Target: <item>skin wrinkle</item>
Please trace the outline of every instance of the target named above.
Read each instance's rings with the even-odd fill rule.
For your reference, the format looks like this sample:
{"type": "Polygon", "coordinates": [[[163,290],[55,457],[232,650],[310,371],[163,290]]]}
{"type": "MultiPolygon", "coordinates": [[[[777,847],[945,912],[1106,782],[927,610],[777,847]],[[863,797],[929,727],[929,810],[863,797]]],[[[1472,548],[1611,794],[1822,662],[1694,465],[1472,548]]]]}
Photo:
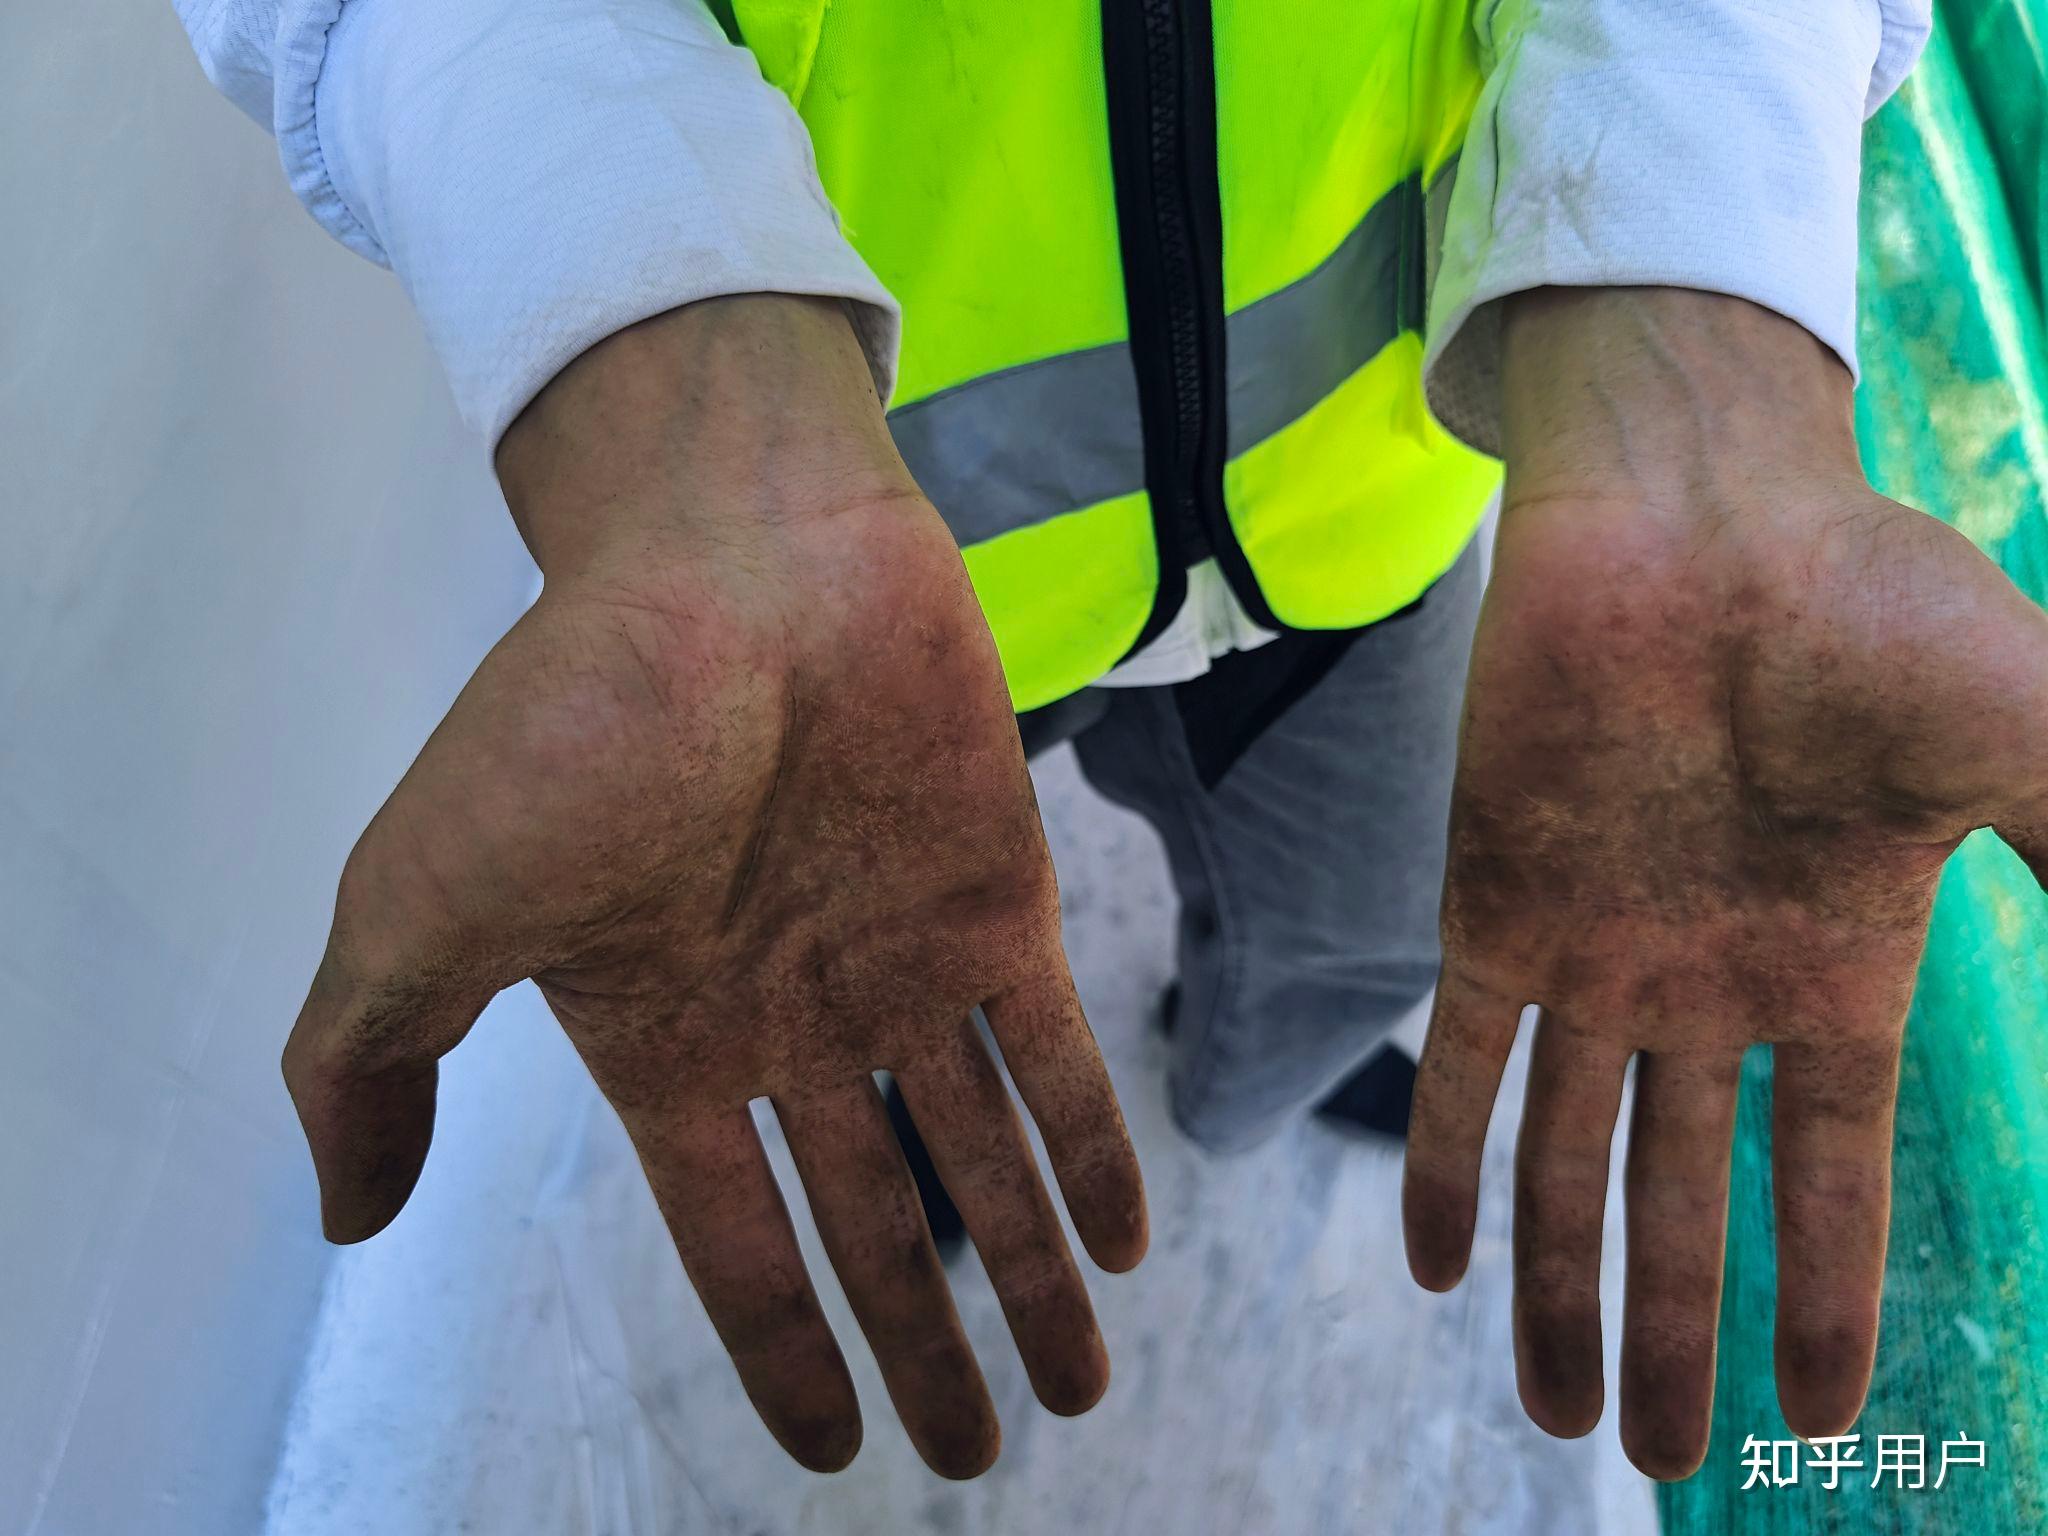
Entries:
{"type": "Polygon", "coordinates": [[[2038,873],[2048,873],[2036,839],[2048,753],[2048,629],[2037,610],[1958,533],[1870,492],[1857,467],[1847,372],[1800,327],[1739,300],[1665,290],[1552,290],[1510,300],[1503,321],[1507,482],[1495,564],[1471,663],[1454,796],[1442,928],[1446,964],[1415,1093],[1404,1204],[1411,1268],[1426,1286],[1450,1285],[1466,1265],[1486,1122],[1522,1002],[1543,1004],[1516,1168],[1517,1369],[1530,1416],[1556,1433],[1583,1433],[1600,1411],[1598,1261],[1607,1138],[1618,1111],[1620,1062],[1638,1060],[1626,1188],[1629,1240],[1620,1391],[1623,1445],[1651,1476],[1686,1476],[1707,1450],[1733,1115],[1744,1050],[1774,1044],[1780,1403],[1795,1432],[1831,1434],[1852,1422],[1870,1378],[1883,1270],[1899,1042],[1941,863],[1972,828],[2010,825],[2038,873]]]}

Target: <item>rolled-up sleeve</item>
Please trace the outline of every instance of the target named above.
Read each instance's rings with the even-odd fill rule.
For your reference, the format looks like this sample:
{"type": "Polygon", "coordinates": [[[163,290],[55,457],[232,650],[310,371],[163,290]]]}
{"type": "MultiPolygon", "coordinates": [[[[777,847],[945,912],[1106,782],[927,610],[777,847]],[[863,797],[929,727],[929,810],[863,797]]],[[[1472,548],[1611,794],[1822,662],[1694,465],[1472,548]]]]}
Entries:
{"type": "Polygon", "coordinates": [[[393,268],[417,308],[465,418],[493,446],[520,410],[566,363],[615,330],[688,302],[730,293],[785,292],[845,299],[885,400],[892,383],[900,320],[895,302],[844,237],[821,186],[802,120],[697,0],[176,0],[209,78],[247,112],[274,128],[291,187],[320,223],[353,250],[393,268]]]}
{"type": "Polygon", "coordinates": [[[1773,309],[1805,326],[1855,370],[1855,285],[1861,126],[1910,70],[1929,32],[1931,0],[1482,0],[1474,17],[1486,80],[1440,223],[1424,362],[1431,405],[1450,429],[1482,450],[1499,451],[1498,299],[1543,286],[1662,285],[1729,293],[1773,309]]]}

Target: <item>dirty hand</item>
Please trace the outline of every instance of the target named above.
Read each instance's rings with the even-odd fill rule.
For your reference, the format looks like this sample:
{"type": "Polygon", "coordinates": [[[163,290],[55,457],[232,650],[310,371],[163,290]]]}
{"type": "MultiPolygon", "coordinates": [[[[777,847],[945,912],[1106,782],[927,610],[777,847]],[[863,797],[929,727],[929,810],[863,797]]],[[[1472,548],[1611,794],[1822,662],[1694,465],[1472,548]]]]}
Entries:
{"type": "Polygon", "coordinates": [[[1551,290],[1511,299],[1504,320],[1504,423],[1509,474],[1494,572],[1471,665],[1451,827],[1442,977],[1414,1099],[1403,1205],[1411,1269],[1425,1287],[1455,1285],[1472,1241],[1482,1140],[1521,1009],[1540,1005],[1517,1160],[1514,1232],[1516,1357],[1522,1403],[1539,1426],[1562,1436],[1587,1432],[1604,1405],[1598,1275],[1611,1137],[1631,1056],[1637,1064],[1627,1167],[1627,1254],[1621,1373],[1622,1443],[1641,1470],[1666,1479],[1693,1471],[1707,1450],[1737,1074],[1747,1046],[1773,1045],[1778,1395],[1789,1426],[1808,1438],[1844,1431],[1858,1415],[1872,1370],[1887,1231],[1891,1126],[1903,1025],[1940,867],[1968,831],[1994,825],[2048,883],[2048,619],[1959,533],[1871,492],[1858,469],[1847,371],[1799,326],[1736,299],[1670,290],[1551,290]]]}
{"type": "Polygon", "coordinates": [[[1054,877],[994,648],[952,540],[894,457],[859,347],[836,304],[755,296],[694,305],[615,336],[572,365],[515,424],[498,457],[508,499],[547,580],[544,595],[492,651],[346,861],[328,948],[285,1054],[285,1075],[314,1154],[329,1236],[360,1241],[392,1221],[416,1182],[431,1138],[437,1066],[497,991],[531,976],[626,1125],[689,1275],[759,1414],[793,1458],[821,1471],[846,1465],[862,1437],[852,1382],[812,1289],[748,1107],[765,1096],[785,1131],[825,1245],[916,1448],[939,1473],[971,1477],[995,1459],[1000,1432],[871,1073],[894,1072],[982,1256],[1039,1399],[1058,1413],[1085,1411],[1105,1389],[1109,1369],[1090,1304],[1002,1080],[969,1018],[981,1006],[1039,1128],[1082,1242],[1105,1269],[1129,1269],[1146,1247],[1146,1217],[1136,1161],[1063,956],[1054,877]]]}

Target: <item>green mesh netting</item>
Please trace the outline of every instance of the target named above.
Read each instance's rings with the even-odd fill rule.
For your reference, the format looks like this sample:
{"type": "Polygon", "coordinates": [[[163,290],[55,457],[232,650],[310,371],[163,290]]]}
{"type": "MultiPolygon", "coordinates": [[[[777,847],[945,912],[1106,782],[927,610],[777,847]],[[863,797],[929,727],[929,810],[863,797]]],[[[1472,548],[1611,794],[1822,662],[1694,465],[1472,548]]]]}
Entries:
{"type": "MultiPolygon", "coordinates": [[[[1988,832],[1970,838],[1946,870],[1908,1028],[1896,1136],[1896,1188],[1878,1369],[1860,1430],[1863,1465],[1830,1493],[1804,1473],[1797,1488],[1744,1488],[1744,1437],[1790,1438],[1776,1407],[1771,1350],[1774,1287],[1769,1155],[1769,1052],[1750,1054],[1739,1122],[1712,1454],[1700,1474],[1660,1495],[1666,1533],[1880,1532],[2020,1536],[2048,1534],[2048,905],[2019,861],[1988,832]],[[1926,1436],[1928,1488],[1871,1487],[1878,1434],[1926,1436]],[[1987,1466],[1959,1468],[1933,1490],[1942,1440],[1982,1440],[1987,1466]]],[[[2048,0],[1941,0],[1934,38],[1913,77],[1866,131],[1862,218],[1859,433],[1875,485],[1958,526],[2038,601],[2048,602],[2048,359],[2043,320],[2048,103],[2044,103],[2048,0]]]]}

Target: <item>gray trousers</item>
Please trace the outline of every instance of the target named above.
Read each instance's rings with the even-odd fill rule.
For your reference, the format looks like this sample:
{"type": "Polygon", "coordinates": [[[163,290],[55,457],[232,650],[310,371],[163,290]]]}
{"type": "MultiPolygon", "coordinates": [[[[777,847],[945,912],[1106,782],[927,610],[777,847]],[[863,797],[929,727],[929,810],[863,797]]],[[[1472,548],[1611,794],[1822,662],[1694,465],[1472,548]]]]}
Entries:
{"type": "Polygon", "coordinates": [[[1091,689],[1019,720],[1028,753],[1071,739],[1086,777],[1105,797],[1146,817],[1163,841],[1179,898],[1180,999],[1172,1041],[1170,1097],[1177,1124],[1198,1144],[1219,1152],[1254,1146],[1321,1098],[1374,1054],[1388,1032],[1434,985],[1440,960],[1437,923],[1458,718],[1481,586],[1476,545],[1414,607],[1359,632],[1285,635],[1257,650],[1222,657],[1208,676],[1165,688],[1091,689]]]}

